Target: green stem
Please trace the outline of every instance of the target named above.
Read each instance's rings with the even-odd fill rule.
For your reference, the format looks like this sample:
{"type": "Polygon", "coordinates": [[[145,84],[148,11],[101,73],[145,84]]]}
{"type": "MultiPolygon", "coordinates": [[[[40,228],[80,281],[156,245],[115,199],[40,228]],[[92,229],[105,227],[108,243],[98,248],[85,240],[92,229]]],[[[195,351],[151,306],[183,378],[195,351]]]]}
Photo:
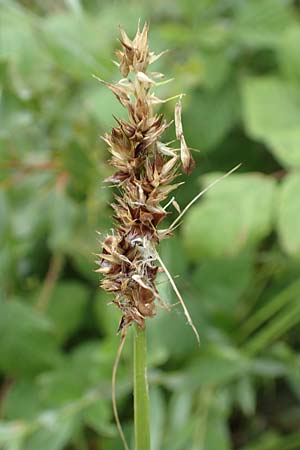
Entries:
{"type": "Polygon", "coordinates": [[[135,439],[135,450],[150,450],[150,438],[149,415],[149,402],[147,376],[147,358],[146,335],[146,331],[140,328],[136,325],[134,328],[134,417],[135,439]]]}

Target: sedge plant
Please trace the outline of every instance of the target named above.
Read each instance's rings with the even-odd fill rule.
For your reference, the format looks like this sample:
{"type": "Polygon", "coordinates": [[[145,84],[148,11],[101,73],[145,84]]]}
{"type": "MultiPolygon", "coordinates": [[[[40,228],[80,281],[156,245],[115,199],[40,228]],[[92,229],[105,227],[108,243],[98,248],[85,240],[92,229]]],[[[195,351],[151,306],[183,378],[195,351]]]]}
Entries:
{"type": "Polygon", "coordinates": [[[161,241],[172,236],[172,232],[188,209],[210,186],[202,192],[181,212],[170,226],[166,228],[161,227],[162,221],[170,214],[167,209],[169,204],[173,202],[175,209],[180,208],[172,198],[168,203],[168,196],[182,183],[176,181],[181,170],[187,175],[194,169],[194,161],[185,140],[181,118],[181,94],[176,104],[174,116],[176,140],[180,142],[177,149],[162,141],[163,132],[174,122],[167,122],[162,114],[156,112],[157,106],[166,101],[158,98],[154,92],[155,87],[161,82],[162,74],[149,70],[149,66],[162,56],[164,52],[157,55],[149,50],[148,41],[148,23],[140,31],[140,27],[132,41],[121,27],[121,49],[116,52],[118,60],[117,65],[123,77],[116,83],[112,84],[97,78],[113,92],[128,114],[128,120],[121,120],[115,116],[116,126],[108,133],[104,134],[103,138],[111,155],[110,163],[115,169],[114,174],[104,181],[117,188],[112,205],[115,228],[101,241],[101,251],[98,255],[98,270],[103,276],[101,282],[102,289],[114,295],[112,301],[121,311],[121,318],[118,330],[122,336],[112,376],[113,408],[116,421],[125,449],[129,450],[119,419],[116,405],[115,392],[116,371],[129,325],[134,325],[134,410],[135,450],[150,450],[149,409],[146,362],[147,357],[146,342],[146,320],[155,317],[157,304],[169,309],[160,296],[155,282],[158,271],[164,272],[169,280],[183,308],[188,322],[199,340],[198,333],[173,279],[158,253],[157,248],[161,241]]]}

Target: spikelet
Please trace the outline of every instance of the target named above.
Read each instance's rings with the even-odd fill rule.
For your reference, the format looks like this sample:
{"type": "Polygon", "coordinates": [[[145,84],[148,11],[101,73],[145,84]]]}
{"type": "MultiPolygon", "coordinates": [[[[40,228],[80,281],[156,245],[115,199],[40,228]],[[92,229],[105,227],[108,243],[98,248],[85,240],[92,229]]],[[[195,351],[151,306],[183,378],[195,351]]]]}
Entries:
{"type": "Polygon", "coordinates": [[[181,100],[175,106],[175,117],[176,137],[180,143],[180,153],[161,141],[162,133],[172,124],[166,122],[162,114],[153,112],[154,106],[165,101],[157,99],[152,90],[161,74],[147,72],[148,66],[163,54],[156,55],[148,50],[148,25],[144,24],[142,31],[138,28],[135,38],[131,41],[122,28],[120,41],[123,50],[117,50],[118,66],[123,78],[114,85],[101,80],[113,93],[128,112],[128,121],[116,119],[117,126],[103,136],[111,155],[110,163],[117,171],[105,181],[118,186],[118,195],[113,196],[115,200],[112,206],[114,211],[115,227],[112,233],[104,238],[97,263],[99,267],[97,271],[104,275],[100,285],[104,290],[115,295],[113,301],[122,312],[119,331],[135,321],[141,329],[145,327],[145,319],[155,315],[155,299],[160,300],[155,281],[158,270],[156,247],[162,239],[170,237],[169,229],[159,230],[158,226],[168,214],[163,205],[169,194],[182,183],[174,183],[181,165],[184,172],[188,174],[194,168],[194,162],[184,139],[181,120],[181,100]]]}

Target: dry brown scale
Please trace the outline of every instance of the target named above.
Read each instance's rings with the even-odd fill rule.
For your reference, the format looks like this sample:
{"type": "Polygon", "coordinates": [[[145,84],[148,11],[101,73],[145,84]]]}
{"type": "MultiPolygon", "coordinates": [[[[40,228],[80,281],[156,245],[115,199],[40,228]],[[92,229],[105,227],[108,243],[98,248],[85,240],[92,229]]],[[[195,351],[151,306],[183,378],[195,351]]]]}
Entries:
{"type": "Polygon", "coordinates": [[[159,230],[158,226],[168,213],[162,205],[169,195],[180,183],[171,184],[179,174],[180,159],[184,173],[189,173],[194,168],[194,163],[184,139],[181,122],[181,103],[177,103],[175,110],[176,137],[180,142],[180,152],[161,142],[160,137],[172,122],[166,123],[162,114],[156,114],[152,111],[155,105],[163,102],[154,95],[152,89],[157,84],[155,80],[159,79],[164,75],[154,72],[147,73],[148,66],[163,54],[156,55],[149,51],[148,42],[148,25],[144,24],[142,31],[138,30],[134,39],[130,40],[121,28],[121,39],[122,51],[117,51],[119,70],[124,78],[115,84],[105,83],[128,112],[128,121],[116,119],[118,125],[103,137],[112,156],[110,163],[117,171],[105,181],[117,185],[119,194],[114,196],[116,202],[112,204],[116,226],[112,233],[104,239],[97,263],[100,267],[97,271],[104,275],[101,284],[103,289],[114,294],[114,303],[120,308],[122,315],[119,331],[135,321],[141,328],[145,328],[145,318],[155,316],[155,299],[161,301],[155,284],[155,279],[158,271],[156,247],[162,239],[169,237],[171,233],[168,229],[159,230]]]}

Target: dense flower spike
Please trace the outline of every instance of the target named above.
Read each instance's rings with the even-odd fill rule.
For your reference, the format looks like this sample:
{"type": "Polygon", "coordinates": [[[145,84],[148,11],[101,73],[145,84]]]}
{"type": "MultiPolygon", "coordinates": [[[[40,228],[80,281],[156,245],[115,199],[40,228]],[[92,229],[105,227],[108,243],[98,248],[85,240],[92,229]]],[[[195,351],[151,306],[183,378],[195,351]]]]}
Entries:
{"type": "Polygon", "coordinates": [[[112,205],[116,227],[112,234],[107,236],[102,243],[102,249],[97,262],[99,266],[98,272],[104,275],[101,285],[103,289],[114,294],[114,303],[121,309],[122,317],[119,329],[124,328],[134,321],[143,329],[145,325],[145,318],[155,316],[155,299],[161,301],[155,284],[155,279],[158,271],[156,247],[161,240],[170,236],[169,230],[159,230],[158,226],[168,213],[162,205],[169,195],[180,183],[171,184],[178,175],[181,159],[183,171],[188,174],[194,168],[194,162],[184,139],[181,121],[181,101],[177,103],[175,110],[176,137],[180,142],[180,153],[160,141],[161,136],[170,124],[165,121],[163,115],[153,113],[153,106],[161,101],[153,94],[152,89],[156,84],[155,80],[163,75],[153,72],[147,73],[148,66],[162,55],[155,55],[148,50],[148,25],[144,24],[142,31],[138,30],[134,39],[130,40],[124,30],[121,29],[121,40],[122,50],[117,51],[118,65],[123,78],[116,84],[104,83],[115,95],[119,101],[128,111],[128,121],[116,119],[117,125],[111,132],[104,135],[103,139],[107,143],[111,156],[110,164],[116,168],[116,172],[105,181],[115,184],[118,188],[119,195],[115,195],[115,201],[112,205]]]}

